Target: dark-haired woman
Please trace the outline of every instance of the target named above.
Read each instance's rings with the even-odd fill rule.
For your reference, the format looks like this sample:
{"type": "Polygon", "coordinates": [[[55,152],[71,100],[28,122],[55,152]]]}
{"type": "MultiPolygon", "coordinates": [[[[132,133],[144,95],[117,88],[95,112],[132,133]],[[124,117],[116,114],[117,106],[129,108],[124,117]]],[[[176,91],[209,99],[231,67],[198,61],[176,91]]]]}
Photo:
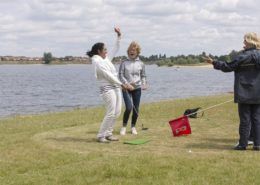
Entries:
{"type": "Polygon", "coordinates": [[[111,61],[114,57],[119,48],[121,33],[119,28],[114,29],[117,34],[117,40],[116,45],[110,56],[108,58],[107,53],[107,49],[104,43],[97,43],[93,45],[91,51],[87,52],[87,54],[91,59],[92,63],[94,66],[95,75],[100,87],[100,93],[105,103],[106,109],[106,114],[103,120],[98,133],[97,138],[98,142],[105,143],[112,141],[119,141],[113,134],[113,128],[115,123],[121,112],[122,101],[122,97],[120,87],[127,89],[133,89],[129,85],[127,86],[121,83],[118,78],[115,66],[113,65],[111,61]]]}

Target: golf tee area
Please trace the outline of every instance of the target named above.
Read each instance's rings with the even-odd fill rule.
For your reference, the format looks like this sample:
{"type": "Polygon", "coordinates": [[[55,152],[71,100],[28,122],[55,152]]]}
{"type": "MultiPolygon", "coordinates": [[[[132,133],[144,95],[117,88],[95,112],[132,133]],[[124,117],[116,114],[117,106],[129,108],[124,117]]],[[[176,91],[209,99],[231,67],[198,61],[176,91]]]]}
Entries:
{"type": "Polygon", "coordinates": [[[198,97],[141,104],[137,127],[138,135],[131,135],[130,130],[130,124],[128,124],[126,136],[120,136],[119,131],[122,125],[122,114],[116,123],[114,135],[119,137],[119,141],[106,144],[96,142],[96,135],[105,112],[105,108],[103,106],[58,113],[47,113],[39,115],[20,115],[0,119],[0,185],[110,185],[131,185],[135,184],[146,185],[232,185],[260,185],[260,151],[253,151],[250,145],[246,151],[237,151],[232,149],[238,141],[239,136],[238,132],[239,122],[236,103],[230,102],[206,111],[202,117],[189,120],[192,132],[189,136],[173,137],[168,121],[183,115],[185,109],[197,107],[206,108],[233,98],[233,94],[224,94],[214,96],[198,97]],[[149,141],[139,145],[124,144],[134,140],[142,140],[149,141]],[[142,125],[150,129],[142,131],[142,125]]]}

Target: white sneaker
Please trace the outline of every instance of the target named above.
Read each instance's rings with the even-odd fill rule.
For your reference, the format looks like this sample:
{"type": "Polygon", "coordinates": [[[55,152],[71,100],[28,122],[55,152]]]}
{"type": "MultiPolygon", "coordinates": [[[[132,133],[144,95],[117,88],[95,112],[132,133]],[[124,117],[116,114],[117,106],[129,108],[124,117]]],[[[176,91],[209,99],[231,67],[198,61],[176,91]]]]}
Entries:
{"type": "Polygon", "coordinates": [[[133,135],[137,135],[138,134],[136,129],[137,128],[133,127],[131,129],[133,135]]]}
{"type": "Polygon", "coordinates": [[[122,127],[120,131],[120,135],[125,135],[126,133],[126,127],[122,127]]]}
{"type": "Polygon", "coordinates": [[[109,141],[118,141],[120,140],[116,137],[112,135],[111,136],[107,136],[106,139],[109,141]]]}
{"type": "MultiPolygon", "coordinates": [[[[253,145],[253,141],[249,140],[248,141],[248,145],[253,145]]],[[[239,141],[235,146],[235,147],[239,145],[239,141]]]]}
{"type": "Polygon", "coordinates": [[[101,137],[97,138],[97,141],[101,143],[109,143],[109,139],[108,141],[105,137],[101,137]]]}

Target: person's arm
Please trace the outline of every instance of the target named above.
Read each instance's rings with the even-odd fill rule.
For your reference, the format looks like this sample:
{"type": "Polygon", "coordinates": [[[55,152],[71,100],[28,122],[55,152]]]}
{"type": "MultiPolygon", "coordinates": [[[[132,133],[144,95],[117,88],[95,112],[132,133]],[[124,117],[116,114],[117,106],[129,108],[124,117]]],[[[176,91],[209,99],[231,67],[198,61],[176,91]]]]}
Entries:
{"type": "Polygon", "coordinates": [[[142,65],[142,67],[140,76],[141,78],[141,82],[143,86],[146,86],[147,85],[146,78],[145,66],[143,62],[142,65]]]}
{"type": "Polygon", "coordinates": [[[246,54],[241,54],[232,61],[230,63],[223,61],[213,61],[213,65],[215,69],[220,70],[224,72],[230,72],[234,71],[240,67],[241,65],[242,64],[246,62],[250,62],[252,58],[252,56],[248,54],[244,53],[246,54]]]}
{"type": "Polygon", "coordinates": [[[120,65],[119,70],[119,77],[120,81],[124,84],[128,84],[129,83],[125,77],[124,75],[125,73],[125,64],[123,61],[120,65]]]}
{"type": "Polygon", "coordinates": [[[122,62],[119,68],[119,78],[120,80],[123,84],[123,88],[131,91],[135,89],[134,88],[128,81],[124,76],[125,70],[125,64],[126,63],[122,62]]]}
{"type": "MultiPolygon", "coordinates": [[[[260,69],[260,53],[259,52],[255,52],[252,56],[254,64],[255,64],[258,69],[260,69]]],[[[259,51],[258,49],[257,51],[259,51]]]]}
{"type": "Polygon", "coordinates": [[[246,53],[244,53],[237,56],[233,61],[229,62],[229,63],[225,61],[221,61],[213,60],[213,59],[209,57],[205,57],[204,60],[208,63],[212,64],[214,67],[214,69],[220,70],[224,72],[230,72],[234,71],[239,68],[241,64],[251,61],[252,57],[252,56],[246,53]]]}
{"type": "Polygon", "coordinates": [[[112,61],[116,54],[119,50],[120,46],[121,34],[121,32],[119,28],[115,28],[114,30],[117,34],[117,39],[115,44],[114,45],[113,50],[112,48],[111,53],[110,51],[108,55],[110,59],[112,61]]]}
{"type": "Polygon", "coordinates": [[[122,84],[116,76],[112,73],[111,72],[111,71],[106,68],[106,67],[99,63],[97,63],[96,68],[96,70],[100,72],[101,74],[102,72],[103,77],[109,81],[109,82],[113,84],[122,85],[122,84]]]}

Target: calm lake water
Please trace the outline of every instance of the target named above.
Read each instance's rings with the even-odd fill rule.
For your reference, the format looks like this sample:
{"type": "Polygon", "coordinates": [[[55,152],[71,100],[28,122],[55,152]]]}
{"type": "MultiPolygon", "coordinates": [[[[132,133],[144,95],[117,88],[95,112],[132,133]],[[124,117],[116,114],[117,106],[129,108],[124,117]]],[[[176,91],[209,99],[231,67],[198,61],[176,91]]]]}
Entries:
{"type": "MultiPolygon", "coordinates": [[[[3,117],[20,114],[36,114],[44,112],[62,111],[70,109],[102,105],[102,100],[98,93],[98,88],[94,76],[92,65],[4,65],[0,65],[0,117],[3,117]]],[[[149,85],[149,90],[143,92],[141,102],[153,102],[165,99],[182,98],[194,96],[200,96],[218,94],[224,92],[233,91],[233,82],[234,78],[233,73],[225,73],[209,68],[204,68],[182,67],[178,68],[172,67],[158,67],[155,65],[146,65],[147,78],[149,85]]]]}

